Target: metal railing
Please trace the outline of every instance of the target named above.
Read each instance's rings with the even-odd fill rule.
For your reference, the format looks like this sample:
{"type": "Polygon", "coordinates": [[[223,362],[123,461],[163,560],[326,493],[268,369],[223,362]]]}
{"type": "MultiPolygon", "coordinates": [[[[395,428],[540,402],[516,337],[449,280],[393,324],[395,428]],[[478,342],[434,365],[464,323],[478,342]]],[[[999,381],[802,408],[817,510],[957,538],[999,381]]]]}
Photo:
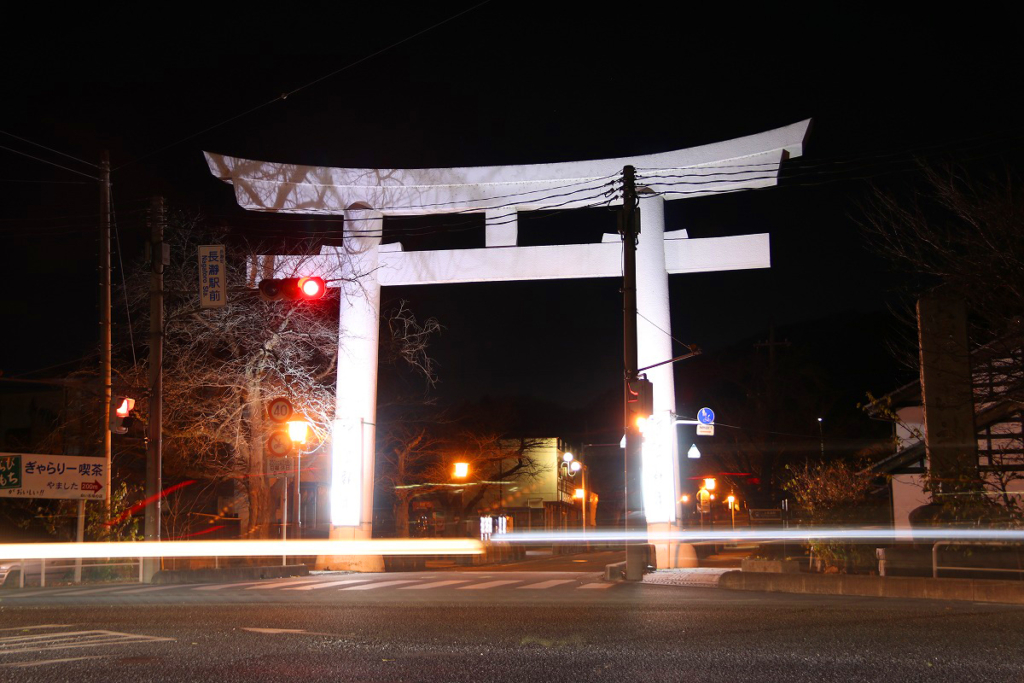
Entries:
{"type": "Polygon", "coordinates": [[[995,541],[939,541],[934,544],[932,548],[932,578],[939,578],[939,570],[943,569],[959,571],[993,572],[1010,573],[1019,573],[1024,574],[1024,569],[978,567],[970,566],[969,567],[948,565],[940,566],[938,563],[938,551],[941,546],[975,546],[1020,547],[1020,544],[995,541]]]}

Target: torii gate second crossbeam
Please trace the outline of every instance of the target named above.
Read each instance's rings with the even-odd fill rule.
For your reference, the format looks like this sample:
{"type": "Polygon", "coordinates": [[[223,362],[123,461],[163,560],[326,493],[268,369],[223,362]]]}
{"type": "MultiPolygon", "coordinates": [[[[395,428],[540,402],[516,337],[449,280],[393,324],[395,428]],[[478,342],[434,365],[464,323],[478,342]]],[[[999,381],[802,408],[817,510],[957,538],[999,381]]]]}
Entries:
{"type": "MultiPolygon", "coordinates": [[[[602,243],[517,247],[517,210],[566,209],[620,204],[614,185],[625,164],[636,166],[642,223],[637,249],[638,363],[644,368],[672,357],[668,275],[770,267],[769,235],[761,234],[690,240],[685,230],[665,232],[664,201],[775,185],[782,160],[800,155],[810,120],[768,132],[686,150],[634,157],[540,165],[430,169],[357,169],[299,166],[253,161],[206,153],[211,173],[233,185],[239,205],[250,210],[290,213],[345,216],[344,247],[323,247],[321,268],[341,278],[338,382],[346,385],[336,392],[336,420],[332,439],[331,538],[369,538],[371,534],[380,286],[622,276],[620,236],[605,234],[602,243]],[[485,212],[485,248],[407,252],[398,244],[381,244],[384,215],[485,212]]],[[[644,448],[644,509],[652,532],[676,530],[679,516],[679,473],[674,434],[658,452],[644,448]]],[[[654,385],[654,413],[667,426],[676,407],[672,365],[662,365],[647,372],[654,385]]],[[[694,555],[679,556],[679,545],[658,544],[658,567],[695,565],[694,555]]],[[[381,563],[363,559],[348,564],[353,569],[379,570],[381,563]]],[[[289,257],[277,257],[278,273],[289,273],[289,257]]]]}

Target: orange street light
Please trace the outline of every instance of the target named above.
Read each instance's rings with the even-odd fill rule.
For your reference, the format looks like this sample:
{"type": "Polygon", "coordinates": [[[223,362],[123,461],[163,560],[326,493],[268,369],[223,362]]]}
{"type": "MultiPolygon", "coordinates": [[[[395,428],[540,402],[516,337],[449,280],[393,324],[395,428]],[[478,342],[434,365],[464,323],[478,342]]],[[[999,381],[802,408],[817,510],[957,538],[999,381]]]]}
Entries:
{"type": "Polygon", "coordinates": [[[469,464],[465,462],[456,462],[454,466],[454,476],[457,478],[464,478],[468,476],[469,468],[469,464]]]}
{"type": "Polygon", "coordinates": [[[713,491],[716,486],[716,478],[705,478],[704,481],[705,488],[709,491],[713,491]]]}
{"type": "Polygon", "coordinates": [[[306,443],[309,425],[304,421],[291,421],[287,423],[288,425],[288,434],[293,443],[304,444],[306,443]]]}
{"type": "Polygon", "coordinates": [[[583,499],[585,494],[585,492],[583,488],[575,488],[574,498],[579,499],[583,499]]]}

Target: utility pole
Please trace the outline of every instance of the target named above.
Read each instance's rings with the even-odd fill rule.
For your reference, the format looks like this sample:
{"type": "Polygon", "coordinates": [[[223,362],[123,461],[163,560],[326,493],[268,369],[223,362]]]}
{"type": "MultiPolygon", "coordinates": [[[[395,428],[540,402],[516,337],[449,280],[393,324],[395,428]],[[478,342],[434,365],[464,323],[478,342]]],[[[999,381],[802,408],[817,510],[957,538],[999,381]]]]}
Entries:
{"type": "Polygon", "coordinates": [[[106,471],[104,509],[104,519],[110,519],[111,472],[111,446],[110,413],[112,396],[111,347],[111,248],[110,170],[109,152],[105,150],[101,153],[100,172],[100,323],[101,331],[100,350],[102,402],[101,429],[103,454],[106,471]]]}
{"type": "MultiPolygon", "coordinates": [[[[166,216],[163,198],[152,199],[149,218],[151,231],[150,250],[151,264],[150,308],[149,371],[149,420],[147,434],[146,484],[145,496],[149,502],[145,509],[145,541],[161,541],[161,529],[162,453],[162,395],[163,391],[162,374],[164,311],[163,271],[169,260],[168,246],[164,242],[164,232],[166,216]]],[[[148,584],[159,569],[160,558],[144,558],[143,579],[148,584]]]]}
{"type": "Polygon", "coordinates": [[[636,264],[636,251],[637,237],[640,231],[640,220],[635,182],[635,168],[628,165],[623,169],[623,200],[620,229],[623,241],[623,311],[624,333],[624,383],[623,388],[624,406],[626,508],[626,533],[637,534],[638,538],[628,538],[626,545],[626,581],[638,581],[642,579],[647,564],[646,531],[647,524],[643,508],[641,474],[641,436],[638,425],[630,418],[629,402],[630,384],[638,378],[636,264]]]}

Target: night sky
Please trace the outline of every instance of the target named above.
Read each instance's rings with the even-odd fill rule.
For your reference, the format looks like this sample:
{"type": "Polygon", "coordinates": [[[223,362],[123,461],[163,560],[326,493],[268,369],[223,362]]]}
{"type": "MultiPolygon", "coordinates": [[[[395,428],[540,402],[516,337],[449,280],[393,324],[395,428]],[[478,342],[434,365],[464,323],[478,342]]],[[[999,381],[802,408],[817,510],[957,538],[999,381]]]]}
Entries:
{"type": "MultiPolygon", "coordinates": [[[[779,188],[668,203],[667,230],[687,228],[691,237],[771,232],[772,270],[672,277],[673,335],[711,354],[767,338],[769,327],[829,329],[820,349],[860,389],[884,393],[906,379],[874,331],[907,279],[871,254],[854,221],[872,186],[901,188],[919,156],[954,156],[993,165],[1020,158],[1018,25],[1002,3],[946,14],[859,5],[825,11],[820,4],[773,9],[724,6],[718,11],[683,10],[684,3],[632,5],[620,14],[583,2],[574,10],[496,0],[482,4],[426,4],[399,11],[388,5],[309,16],[298,6],[247,16],[162,17],[154,23],[130,22],[124,16],[26,17],[3,46],[5,92],[0,139],[0,233],[7,288],[2,301],[0,367],[6,376],[55,376],[68,366],[46,369],[90,354],[97,340],[97,188],[94,181],[26,155],[91,175],[96,170],[42,146],[95,164],[104,147],[112,153],[114,203],[123,260],[136,257],[142,246],[144,202],[155,194],[257,238],[316,233],[324,224],[248,216],[235,205],[230,187],[211,177],[202,150],[271,161],[354,167],[430,167],[535,163],[662,152],[756,133],[811,117],[814,121],[804,157],[785,167],[779,188]]],[[[621,304],[618,282],[608,280],[396,288],[388,297],[409,300],[420,319],[435,315],[446,328],[433,347],[442,376],[437,394],[448,403],[525,395],[577,410],[621,386],[621,304]]],[[[548,219],[521,218],[521,232],[614,228],[614,216],[585,213],[548,219]]],[[[700,407],[701,387],[677,386],[680,413],[700,407]]]]}

